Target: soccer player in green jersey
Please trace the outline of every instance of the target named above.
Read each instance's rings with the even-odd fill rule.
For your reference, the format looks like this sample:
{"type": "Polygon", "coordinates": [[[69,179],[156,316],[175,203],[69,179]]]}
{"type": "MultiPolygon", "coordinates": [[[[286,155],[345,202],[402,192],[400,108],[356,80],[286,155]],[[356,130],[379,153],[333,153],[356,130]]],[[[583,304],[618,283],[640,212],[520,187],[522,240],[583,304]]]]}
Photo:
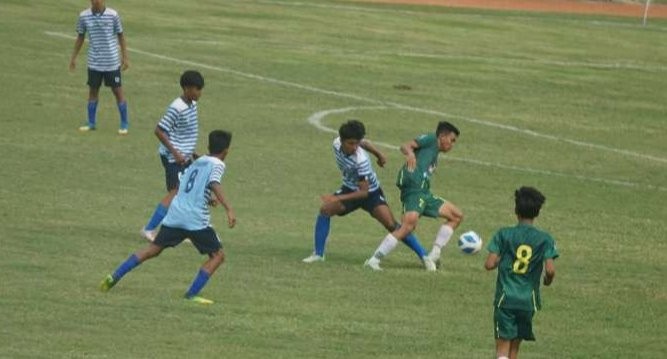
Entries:
{"type": "MultiPolygon", "coordinates": [[[[406,159],[406,163],[399,172],[397,182],[401,195],[401,201],[403,205],[403,214],[400,227],[387,235],[371,257],[364,264],[374,270],[381,270],[380,261],[395,248],[399,240],[403,240],[407,235],[415,230],[419,219],[422,215],[434,218],[442,218],[446,220],[437,233],[432,250],[428,255],[430,262],[436,262],[440,259],[441,249],[446,245],[454,231],[463,220],[463,213],[454,204],[432,194],[430,190],[430,179],[437,166],[439,153],[451,151],[461,132],[454,125],[446,121],[440,121],[434,133],[424,134],[404,144],[400,148],[406,159]]],[[[431,267],[430,271],[435,271],[435,267],[431,267]]]]}
{"type": "Polygon", "coordinates": [[[494,330],[496,341],[496,353],[498,359],[517,358],[521,340],[535,341],[532,330],[532,319],[536,311],[541,309],[540,284],[541,275],[544,267],[545,274],[543,282],[545,286],[549,286],[555,278],[554,261],[559,255],[552,237],[548,233],[533,226],[533,222],[546,199],[537,189],[530,187],[522,187],[515,191],[515,210],[518,220],[518,225],[500,229],[493,237],[488,246],[489,253],[484,266],[488,271],[498,268],[494,306],[494,330]]]}

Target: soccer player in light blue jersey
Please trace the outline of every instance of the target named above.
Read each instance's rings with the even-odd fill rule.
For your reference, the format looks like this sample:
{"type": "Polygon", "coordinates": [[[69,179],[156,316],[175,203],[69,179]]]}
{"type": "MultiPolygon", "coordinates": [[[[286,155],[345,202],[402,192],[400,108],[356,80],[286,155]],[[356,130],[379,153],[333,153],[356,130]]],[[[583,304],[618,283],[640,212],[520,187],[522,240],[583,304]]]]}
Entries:
{"type": "Polygon", "coordinates": [[[204,304],[210,304],[214,302],[198,295],[216,270],[224,261],[225,255],[220,241],[216,233],[210,225],[210,217],[209,204],[213,203],[220,204],[225,208],[229,227],[233,228],[236,222],[235,213],[223,194],[221,179],[225,171],[225,165],[223,161],[227,156],[231,140],[231,133],[225,131],[217,130],[209,133],[209,155],[200,157],[184,172],[178,193],[175,198],[161,228],[154,241],[145,248],[133,254],[112,273],[105,278],[100,285],[100,289],[105,292],[117,284],[123,276],[143,262],[159,255],[165,248],[176,246],[189,237],[196,249],[202,254],[206,254],[209,258],[201,267],[185,295],[185,299],[204,304]]]}
{"type": "Polygon", "coordinates": [[[88,33],[89,39],[88,55],[87,59],[88,65],[88,79],[89,93],[87,109],[88,117],[87,124],[79,128],[80,131],[90,131],[96,129],[96,114],[99,96],[99,90],[104,79],[104,85],[111,88],[116,100],[120,116],[120,126],[117,134],[127,135],[129,125],[127,103],[122,90],[121,73],[129,67],[126,42],[120,17],[116,10],[105,7],[105,0],[91,0],[91,7],[80,13],[76,29],[78,35],[75,41],[74,49],[69,64],[70,72],[76,68],[76,58],[83,45],[86,33],[88,33]],[[120,58],[118,49],[120,45],[120,58]]]}
{"type": "MultiPolygon", "coordinates": [[[[365,134],[365,127],[359,120],[349,120],[339,128],[339,136],[333,141],[333,151],[338,167],[342,174],[343,184],[341,188],[333,194],[328,194],[321,197],[323,203],[320,208],[320,212],[316,220],[314,238],[314,253],[302,261],[306,263],[320,262],[325,260],[324,251],[330,228],[330,221],[332,216],[344,216],[360,208],[366,211],[390,232],[401,226],[394,217],[387,203],[383,192],[366,150],[375,155],[380,166],[384,166],[386,158],[377,148],[364,138],[365,134]]],[[[435,270],[435,264],[429,258],[416,237],[410,233],[402,241],[411,248],[423,262],[428,271],[435,270]]]]}
{"type": "Polygon", "coordinates": [[[165,171],[165,176],[167,193],[157,206],[153,214],[146,225],[140,231],[141,236],[151,241],[155,238],[156,230],[167,213],[172,200],[178,191],[180,175],[189,165],[196,156],[195,150],[198,136],[198,114],[197,101],[201,96],[204,85],[204,78],[198,71],[188,70],[183,73],[180,79],[180,85],[184,94],[172,101],[163,117],[159,121],[154,131],[160,143],[158,152],[165,171]]]}

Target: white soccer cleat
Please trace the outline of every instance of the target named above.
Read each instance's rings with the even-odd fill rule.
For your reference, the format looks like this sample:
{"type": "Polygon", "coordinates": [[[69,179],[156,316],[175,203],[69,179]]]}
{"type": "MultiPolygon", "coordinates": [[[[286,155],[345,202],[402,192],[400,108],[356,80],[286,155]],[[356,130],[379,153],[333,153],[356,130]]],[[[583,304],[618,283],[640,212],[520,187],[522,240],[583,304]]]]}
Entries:
{"type": "Polygon", "coordinates": [[[436,263],[427,256],[425,256],[422,258],[425,269],[429,272],[435,272],[437,269],[436,263]]]}
{"type": "Polygon", "coordinates": [[[323,256],[319,256],[319,255],[313,253],[312,255],[303,259],[302,262],[307,263],[322,262],[325,260],[323,256]]]}
{"type": "Polygon", "coordinates": [[[147,230],[144,228],[143,227],[140,231],[140,233],[141,237],[151,242],[153,242],[155,239],[156,235],[156,231],[154,230],[147,230]]]}
{"type": "Polygon", "coordinates": [[[118,130],[118,134],[121,135],[128,135],[128,129],[125,128],[121,128],[118,130]]]}
{"type": "Polygon", "coordinates": [[[365,261],[364,266],[370,267],[372,270],[376,271],[380,271],[384,270],[380,267],[380,260],[374,257],[372,257],[365,261]]]}
{"type": "Polygon", "coordinates": [[[437,263],[440,259],[441,254],[441,250],[436,247],[435,248],[431,250],[431,251],[428,255],[428,257],[432,262],[437,263]]]}

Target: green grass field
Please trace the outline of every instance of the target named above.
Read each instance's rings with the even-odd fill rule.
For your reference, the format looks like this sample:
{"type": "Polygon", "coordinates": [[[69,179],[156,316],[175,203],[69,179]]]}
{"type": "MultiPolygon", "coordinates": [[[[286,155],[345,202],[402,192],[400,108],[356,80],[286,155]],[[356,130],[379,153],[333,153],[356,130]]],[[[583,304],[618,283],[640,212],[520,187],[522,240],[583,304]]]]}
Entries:
{"type": "MultiPolygon", "coordinates": [[[[461,231],[473,228],[487,240],[498,227],[514,223],[512,191],[520,185],[538,186],[549,198],[537,224],[555,235],[561,255],[554,285],[543,290],[544,310],[535,317],[536,342],[522,345],[523,358],[663,358],[666,352],[667,290],[665,284],[667,213],[667,95],[667,22],[656,20],[641,28],[639,19],[390,6],[330,1],[198,1],[194,3],[173,0],[107,1],[122,14],[132,65],[123,78],[131,116],[130,136],[117,137],[118,116],[111,92],[103,88],[98,114],[99,130],[82,135],[75,129],[85,121],[85,52],[80,55],[76,72],[67,72],[77,15],[88,1],[3,0],[0,4],[0,39],[3,43],[0,136],[2,174],[0,198],[0,358],[490,358],[494,356],[491,316],[495,274],[483,270],[484,255],[463,256],[452,242],[446,249],[444,267],[434,274],[424,272],[413,254],[401,246],[384,262],[385,272],[375,274],[361,267],[386,233],[364,212],[333,220],[326,262],[308,266],[300,261],[311,252],[313,226],[321,194],[336,190],[341,183],[330,149],[333,134],[312,126],[309,117],[332,129],[351,116],[365,121],[370,140],[394,146],[429,131],[443,118],[456,123],[463,132],[454,151],[441,160],[432,190],[457,204],[467,215],[461,231]],[[190,67],[202,71],[207,83],[200,104],[200,152],[204,152],[207,131],[223,127],[235,133],[223,186],[238,215],[238,228],[226,229],[224,210],[216,209],[213,220],[227,250],[227,261],[202,292],[217,303],[205,308],[181,300],[203,258],[187,243],[136,269],[108,294],[97,292],[98,282],[134,251],[146,245],[137,235],[165,191],[153,128],[170,101],[180,94],[178,76],[190,67]]],[[[403,159],[397,149],[385,148],[390,163],[378,172],[396,216],[400,205],[393,181],[403,159]]],[[[429,249],[439,221],[423,219],[416,233],[429,249]]]]}

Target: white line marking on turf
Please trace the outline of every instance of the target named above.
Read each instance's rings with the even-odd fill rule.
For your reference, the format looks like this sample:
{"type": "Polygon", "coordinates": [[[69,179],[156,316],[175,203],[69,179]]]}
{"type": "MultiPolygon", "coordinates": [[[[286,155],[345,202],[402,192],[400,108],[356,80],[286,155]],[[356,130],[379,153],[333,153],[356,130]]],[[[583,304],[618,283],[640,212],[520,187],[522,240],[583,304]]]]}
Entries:
{"type": "MultiPolygon", "coordinates": [[[[531,136],[570,144],[619,154],[658,162],[667,163],[667,158],[663,158],[659,157],[597,144],[563,138],[551,135],[539,133],[531,130],[522,129],[517,127],[459,115],[448,114],[444,112],[419,108],[392,102],[387,102],[342,92],[327,90],[319,88],[243,72],[227,68],[209,65],[192,61],[179,59],[149,52],[133,48],[128,48],[128,51],[163,60],[183,64],[190,65],[243,77],[280,85],[333,96],[352,99],[378,105],[386,105],[401,109],[430,114],[438,116],[453,118],[476,124],[510,131],[520,133],[531,136]]],[[[75,39],[74,36],[58,32],[44,31],[47,35],[70,39],[75,39]]]]}
{"type": "MultiPolygon", "coordinates": [[[[578,175],[574,175],[558,172],[521,167],[459,157],[448,155],[446,159],[469,163],[482,166],[498,168],[541,175],[566,178],[572,178],[585,181],[601,183],[618,186],[634,188],[645,188],[653,190],[667,191],[667,187],[656,186],[627,181],[616,180],[578,175]]],[[[394,108],[383,106],[361,106],[359,107],[350,107],[326,110],[320,111],[313,114],[307,119],[308,123],[322,131],[337,134],[337,131],[322,124],[322,120],[329,115],[345,113],[353,111],[384,110],[390,110],[394,108]]],[[[399,146],[373,140],[373,144],[394,150],[398,150],[399,146]]],[[[446,158],[441,154],[440,156],[446,158]]]]}

